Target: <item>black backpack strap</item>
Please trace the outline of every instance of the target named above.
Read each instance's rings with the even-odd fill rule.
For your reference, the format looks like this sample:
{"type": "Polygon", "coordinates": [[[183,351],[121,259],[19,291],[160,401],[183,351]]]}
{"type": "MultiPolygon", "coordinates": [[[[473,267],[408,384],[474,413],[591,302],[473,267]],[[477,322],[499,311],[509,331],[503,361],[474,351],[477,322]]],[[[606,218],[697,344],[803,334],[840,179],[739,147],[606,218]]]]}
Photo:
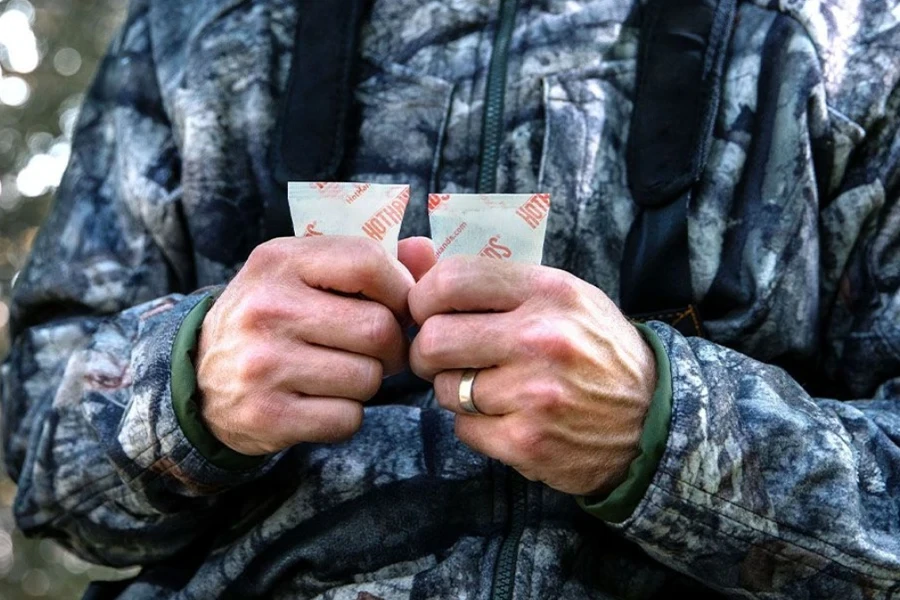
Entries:
{"type": "Polygon", "coordinates": [[[702,335],[702,329],[694,301],[691,283],[687,229],[687,209],[694,189],[705,167],[720,99],[722,74],[736,9],[736,0],[649,0],[642,22],[637,87],[627,153],[629,183],[633,198],[638,207],[636,218],[626,239],[620,282],[620,303],[623,310],[637,320],[666,320],[688,335],[702,335]]]}
{"type": "MultiPolygon", "coordinates": [[[[290,181],[326,181],[335,179],[344,157],[349,116],[352,108],[354,78],[358,61],[359,32],[370,0],[306,0],[299,3],[291,70],[272,146],[270,159],[277,182],[283,185],[290,181]]],[[[283,231],[285,222],[290,232],[290,220],[287,203],[282,201],[277,206],[267,207],[267,225],[270,232],[283,231]]]]}

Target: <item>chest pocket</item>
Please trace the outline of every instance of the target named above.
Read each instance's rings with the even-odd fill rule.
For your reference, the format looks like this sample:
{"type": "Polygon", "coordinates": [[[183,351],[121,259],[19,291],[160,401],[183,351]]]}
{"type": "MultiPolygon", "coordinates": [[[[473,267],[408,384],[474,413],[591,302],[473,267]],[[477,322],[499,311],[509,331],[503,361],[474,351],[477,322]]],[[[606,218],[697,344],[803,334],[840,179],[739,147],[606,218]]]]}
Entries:
{"type": "Polygon", "coordinates": [[[435,178],[439,167],[441,149],[454,86],[445,80],[415,73],[399,65],[390,63],[371,66],[372,73],[356,86],[350,124],[347,151],[341,170],[341,179],[382,183],[409,183],[411,192],[411,198],[401,230],[401,237],[428,234],[427,194],[436,188],[435,178]]]}

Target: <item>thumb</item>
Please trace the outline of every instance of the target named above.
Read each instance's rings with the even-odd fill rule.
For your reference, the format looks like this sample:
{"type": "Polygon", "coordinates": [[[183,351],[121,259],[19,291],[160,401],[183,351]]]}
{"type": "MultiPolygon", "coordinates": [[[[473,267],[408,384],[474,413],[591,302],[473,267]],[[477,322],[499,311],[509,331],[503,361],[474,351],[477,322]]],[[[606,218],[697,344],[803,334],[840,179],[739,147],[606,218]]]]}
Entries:
{"type": "Polygon", "coordinates": [[[434,246],[432,242],[429,238],[421,237],[412,237],[400,241],[398,247],[398,259],[409,271],[413,276],[417,282],[436,264],[436,259],[434,255],[434,246]]]}

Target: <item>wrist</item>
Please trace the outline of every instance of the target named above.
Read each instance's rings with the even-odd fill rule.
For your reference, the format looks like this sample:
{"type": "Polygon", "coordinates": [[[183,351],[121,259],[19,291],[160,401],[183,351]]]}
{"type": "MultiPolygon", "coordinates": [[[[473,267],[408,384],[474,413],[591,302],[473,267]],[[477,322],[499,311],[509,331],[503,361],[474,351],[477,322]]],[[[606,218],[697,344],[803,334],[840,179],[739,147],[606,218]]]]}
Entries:
{"type": "Polygon", "coordinates": [[[637,329],[654,354],[656,378],[650,402],[642,421],[639,436],[638,454],[627,467],[627,476],[613,489],[607,488],[607,493],[583,496],[578,499],[579,504],[588,512],[599,518],[612,523],[621,523],[631,516],[649,488],[667,446],[673,399],[671,367],[665,347],[653,329],[643,324],[637,324],[637,329]]]}
{"type": "Polygon", "coordinates": [[[261,465],[268,458],[243,455],[223,444],[212,432],[202,415],[202,396],[195,367],[198,356],[198,346],[203,324],[210,313],[216,294],[211,293],[199,301],[183,320],[175,339],[171,363],[172,403],[177,420],[182,432],[189,442],[204,458],[215,466],[228,471],[245,471],[261,465]]]}
{"type": "Polygon", "coordinates": [[[617,450],[610,453],[604,466],[600,485],[587,496],[604,496],[624,483],[628,479],[630,466],[641,455],[641,440],[647,418],[658,383],[657,360],[654,350],[639,329],[635,327],[633,341],[630,345],[631,360],[627,364],[625,372],[631,374],[622,378],[618,399],[616,431],[617,450]]]}

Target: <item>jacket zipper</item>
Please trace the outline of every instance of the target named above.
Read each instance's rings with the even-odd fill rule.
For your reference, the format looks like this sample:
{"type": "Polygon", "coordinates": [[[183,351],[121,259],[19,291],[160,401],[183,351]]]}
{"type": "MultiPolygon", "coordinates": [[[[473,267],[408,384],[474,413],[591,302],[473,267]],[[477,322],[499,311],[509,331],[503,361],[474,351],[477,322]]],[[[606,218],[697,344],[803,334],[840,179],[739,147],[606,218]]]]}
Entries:
{"type": "Polygon", "coordinates": [[[526,481],[520,474],[510,469],[510,475],[508,499],[510,510],[510,520],[509,529],[502,544],[493,578],[492,600],[511,600],[513,596],[518,550],[520,540],[525,528],[526,504],[526,481]]]}
{"type": "Polygon", "coordinates": [[[481,146],[481,159],[477,189],[479,193],[496,193],[496,176],[499,159],[499,148],[503,131],[503,120],[509,46],[512,35],[519,0],[501,0],[498,29],[494,43],[488,74],[483,119],[481,146]]]}
{"type": "MultiPolygon", "coordinates": [[[[499,159],[499,149],[503,132],[503,122],[509,48],[519,0],[501,0],[498,28],[493,47],[487,80],[482,132],[480,168],[476,191],[480,193],[493,193],[497,191],[497,171],[499,159]]],[[[513,592],[519,543],[525,527],[526,483],[523,477],[510,469],[508,504],[510,511],[509,529],[501,546],[493,579],[491,600],[511,600],[513,592]]]]}

